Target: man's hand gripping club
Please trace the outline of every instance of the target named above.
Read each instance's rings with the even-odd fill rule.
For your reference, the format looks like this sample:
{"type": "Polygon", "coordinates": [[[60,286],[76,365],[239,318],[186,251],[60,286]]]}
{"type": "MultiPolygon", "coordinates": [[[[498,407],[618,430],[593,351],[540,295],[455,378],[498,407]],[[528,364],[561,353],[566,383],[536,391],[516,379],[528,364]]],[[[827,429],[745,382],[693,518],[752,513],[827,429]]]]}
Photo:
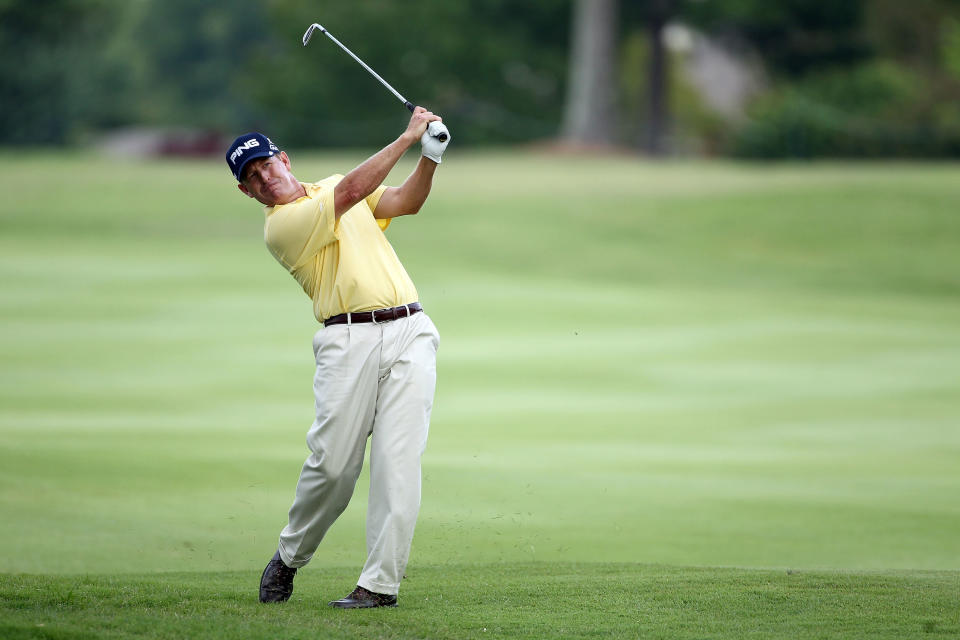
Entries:
{"type": "Polygon", "coordinates": [[[441,164],[441,156],[451,139],[448,128],[442,123],[442,119],[431,112],[416,106],[405,134],[413,135],[421,140],[422,155],[437,164],[441,164]],[[428,125],[423,129],[423,123],[428,125]]]}
{"type": "Polygon", "coordinates": [[[422,155],[440,165],[442,154],[450,141],[451,137],[447,128],[441,121],[434,121],[429,123],[427,129],[423,134],[421,138],[422,155]]]}

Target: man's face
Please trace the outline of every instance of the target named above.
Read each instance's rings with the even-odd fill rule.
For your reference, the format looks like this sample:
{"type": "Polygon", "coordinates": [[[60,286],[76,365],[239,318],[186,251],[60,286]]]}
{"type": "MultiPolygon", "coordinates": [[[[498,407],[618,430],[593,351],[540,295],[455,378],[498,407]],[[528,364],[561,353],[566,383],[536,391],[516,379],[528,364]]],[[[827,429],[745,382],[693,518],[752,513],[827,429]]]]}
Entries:
{"type": "Polygon", "coordinates": [[[286,153],[282,151],[277,155],[252,160],[245,166],[241,182],[238,186],[242,192],[265,205],[272,206],[292,202],[303,194],[303,188],[292,173],[290,161],[286,153]]]}

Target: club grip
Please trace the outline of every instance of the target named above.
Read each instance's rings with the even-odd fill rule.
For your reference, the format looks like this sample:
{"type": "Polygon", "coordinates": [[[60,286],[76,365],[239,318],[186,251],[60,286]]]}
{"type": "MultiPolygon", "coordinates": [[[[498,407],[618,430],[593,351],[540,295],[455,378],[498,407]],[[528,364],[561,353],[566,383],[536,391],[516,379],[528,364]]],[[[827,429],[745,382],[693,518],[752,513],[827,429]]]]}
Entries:
{"type": "MultiPolygon", "coordinates": [[[[448,137],[446,133],[442,133],[437,136],[437,139],[441,142],[445,142],[448,137]]],[[[405,106],[413,113],[415,106],[409,101],[405,101],[405,106]]]]}

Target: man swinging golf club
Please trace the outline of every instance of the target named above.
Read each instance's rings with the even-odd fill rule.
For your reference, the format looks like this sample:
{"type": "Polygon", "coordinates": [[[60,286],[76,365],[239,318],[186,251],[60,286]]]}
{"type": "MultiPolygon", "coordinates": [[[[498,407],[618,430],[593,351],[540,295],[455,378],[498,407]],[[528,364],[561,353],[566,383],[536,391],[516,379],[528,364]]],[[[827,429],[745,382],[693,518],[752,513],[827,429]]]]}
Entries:
{"type": "Polygon", "coordinates": [[[408,559],[421,497],[420,460],[426,444],[436,378],[435,360],[439,337],[435,327],[418,302],[418,293],[384,233],[394,217],[418,213],[430,192],[434,173],[450,138],[438,115],[416,106],[403,134],[344,176],[337,174],[315,183],[302,183],[292,174],[290,158],[262,133],[250,133],[236,138],[225,156],[241,192],[265,205],[265,241],[272,255],[288,270],[312,300],[315,317],[323,326],[314,334],[316,418],[306,437],[310,453],[303,465],[287,525],[280,534],[278,549],[262,573],[259,596],[261,602],[284,602],[291,596],[296,570],[309,562],[330,526],[347,507],[362,467],[367,438],[371,440],[369,501],[366,526],[367,558],[354,592],[329,604],[343,609],[394,606],[408,559]],[[410,176],[398,188],[381,185],[391,169],[414,143],[421,141],[422,156],[410,176]]]}

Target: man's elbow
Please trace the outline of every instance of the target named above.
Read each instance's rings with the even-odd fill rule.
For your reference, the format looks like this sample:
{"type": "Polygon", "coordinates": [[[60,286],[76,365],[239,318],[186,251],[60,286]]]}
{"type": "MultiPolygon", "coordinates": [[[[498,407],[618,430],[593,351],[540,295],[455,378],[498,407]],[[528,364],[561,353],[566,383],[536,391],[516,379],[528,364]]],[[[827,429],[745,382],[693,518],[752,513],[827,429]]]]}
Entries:
{"type": "Polygon", "coordinates": [[[357,204],[364,197],[358,189],[346,187],[342,189],[338,187],[335,191],[334,196],[335,209],[338,214],[343,214],[357,204]]]}
{"type": "Polygon", "coordinates": [[[416,215],[419,211],[419,206],[415,209],[411,209],[407,208],[406,209],[386,210],[379,208],[374,212],[374,218],[396,218],[404,216],[409,216],[416,215]]]}
{"type": "Polygon", "coordinates": [[[415,215],[421,210],[425,203],[427,198],[427,193],[419,193],[417,194],[412,194],[412,197],[405,199],[403,209],[405,211],[405,215],[415,215]]]}
{"type": "MultiPolygon", "coordinates": [[[[416,215],[421,209],[424,203],[423,200],[405,198],[400,198],[390,200],[385,208],[387,212],[387,217],[396,217],[412,215],[416,215]]],[[[383,204],[383,199],[380,204],[383,204]]]]}

